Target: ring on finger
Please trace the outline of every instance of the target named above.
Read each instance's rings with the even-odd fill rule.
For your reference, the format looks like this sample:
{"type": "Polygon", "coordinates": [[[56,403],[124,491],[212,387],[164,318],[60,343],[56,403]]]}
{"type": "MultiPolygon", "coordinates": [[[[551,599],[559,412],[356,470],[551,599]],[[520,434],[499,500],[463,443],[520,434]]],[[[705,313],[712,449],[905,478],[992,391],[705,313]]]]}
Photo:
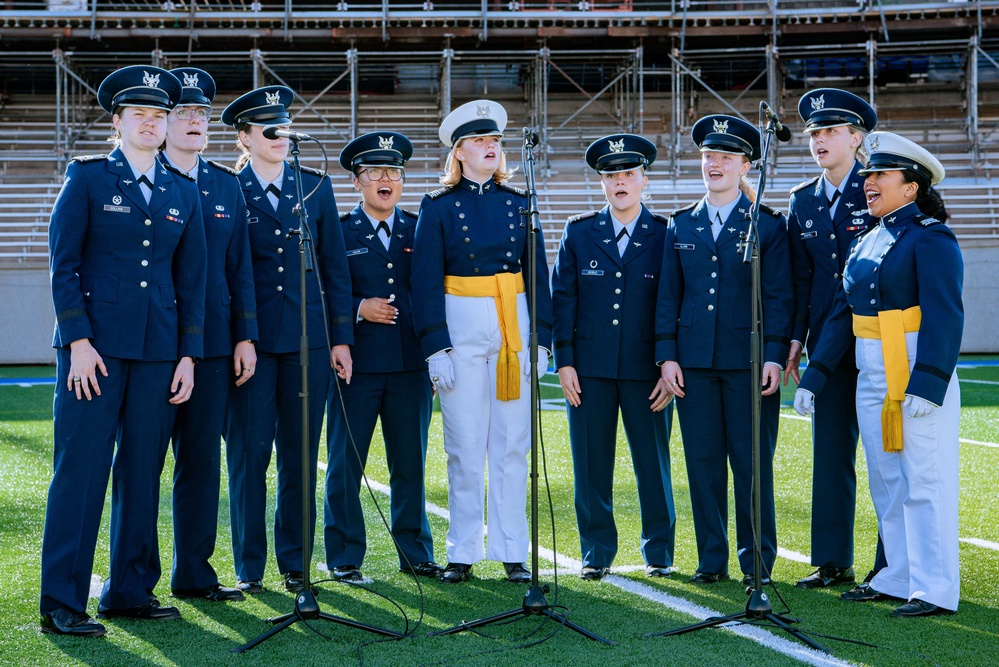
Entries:
{"type": "Polygon", "coordinates": [[[76,376],[72,378],[74,383],[79,383],[81,382],[81,378],[79,376],[76,376]]]}

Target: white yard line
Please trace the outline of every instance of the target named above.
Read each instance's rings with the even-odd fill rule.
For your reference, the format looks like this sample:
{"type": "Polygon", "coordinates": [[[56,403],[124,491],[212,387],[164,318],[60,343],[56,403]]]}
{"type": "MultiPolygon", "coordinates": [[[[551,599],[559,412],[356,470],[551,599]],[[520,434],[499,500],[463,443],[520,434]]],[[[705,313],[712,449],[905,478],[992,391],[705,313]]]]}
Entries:
{"type": "MultiPolygon", "coordinates": [[[[999,448],[999,443],[988,442],[963,438],[959,438],[959,441],[964,444],[969,444],[993,448],[999,448]]],[[[786,419],[810,422],[811,421],[810,417],[806,417],[791,413],[790,414],[786,411],[782,411],[780,417],[786,419]]]]}
{"type": "Polygon", "coordinates": [[[996,551],[999,551],[999,543],[975,538],[960,538],[960,541],[965,543],[984,548],[996,551]]]}

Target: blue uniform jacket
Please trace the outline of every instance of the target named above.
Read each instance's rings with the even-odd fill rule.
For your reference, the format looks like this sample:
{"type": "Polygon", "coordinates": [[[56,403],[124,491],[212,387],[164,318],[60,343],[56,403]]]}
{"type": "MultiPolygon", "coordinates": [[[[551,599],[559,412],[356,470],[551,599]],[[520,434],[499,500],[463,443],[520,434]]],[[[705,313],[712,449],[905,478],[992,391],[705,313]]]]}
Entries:
{"type": "MultiPolygon", "coordinates": [[[[843,271],[852,241],[873,223],[868,212],[863,187],[865,178],[857,173],[862,167],[859,162],[855,162],[836,207],[834,220],[830,217],[822,180],[819,176],[792,189],[789,206],[788,233],[794,289],[794,325],[791,338],[805,344],[811,356],[821,334],[822,326],[832,312],[836,291],[841,288],[843,271]]],[[[842,363],[852,363],[853,351],[850,347],[842,363]]]]}
{"type": "MultiPolygon", "coordinates": [[[[528,203],[524,190],[488,181],[480,185],[464,177],[457,185],[428,193],[421,203],[414,244],[415,258],[412,275],[414,302],[414,320],[425,358],[452,347],[445,315],[444,275],[467,276],[490,276],[501,272],[520,273],[529,262],[528,230],[519,213],[528,203]]],[[[551,297],[543,236],[540,230],[536,235],[536,315],[539,346],[551,350],[551,297]]],[[[525,274],[525,289],[529,277],[525,274]]]]}
{"type": "Polygon", "coordinates": [[[204,340],[204,358],[231,355],[236,342],[246,340],[256,341],[258,336],[253,276],[246,220],[247,210],[236,172],[226,166],[199,158],[197,187],[201,195],[201,204],[208,254],[208,269],[206,286],[204,340]]]}
{"type": "Polygon", "coordinates": [[[53,347],[68,347],[73,341],[88,338],[101,355],[141,361],[170,361],[185,356],[202,358],[206,269],[206,246],[199,198],[193,180],[172,168],[161,166],[156,173],[152,196],[147,204],[132,170],[119,147],[109,154],[74,159],[67,167],[65,181],[53,209],[49,228],[50,274],[56,317],[53,347]]]}
{"type": "Polygon", "coordinates": [[[632,237],[623,257],[619,254],[609,205],[601,210],[569,218],[565,227],[552,277],[553,332],[556,367],[573,366],[579,375],[612,379],[655,380],[659,377],[654,348],[655,312],[667,218],[651,213],[643,206],[632,237]]]}
{"type": "MultiPolygon", "coordinates": [[[[299,220],[292,210],[296,203],[295,178],[291,165],[285,164],[279,207],[274,210],[248,163],[238,175],[248,210],[248,225],[253,266],[259,333],[258,350],[269,353],[287,353],[299,351],[301,331],[300,316],[301,298],[300,289],[299,236],[287,237],[288,230],[299,228],[299,220]]],[[[320,347],[326,343],[322,294],[318,283],[321,278],[325,294],[331,345],[353,344],[353,322],[350,280],[342,233],[331,183],[316,169],[302,168],[302,181],[304,194],[317,190],[305,203],[317,261],[312,272],[306,275],[307,329],[310,347],[320,347]]]]}
{"type": "MultiPolygon", "coordinates": [[[[750,264],[744,262],[739,246],[740,233],[748,231],[750,202],[743,194],[720,232],[717,242],[713,239],[705,200],[672,213],[666,235],[656,314],[656,361],[676,361],[683,367],[723,370],[750,369],[750,337],[752,313],[750,264]]],[[[763,313],[763,361],[785,364],[792,321],[793,301],[786,223],[783,214],[763,206],[758,217],[763,313]]]]}
{"type": "Polygon", "coordinates": [[[351,212],[341,217],[341,221],[353,293],[353,313],[355,317],[352,357],[354,372],[381,373],[427,369],[413,323],[411,277],[416,215],[396,207],[392,235],[388,251],[374,231],[369,218],[358,204],[351,212]],[[388,298],[393,295],[395,300],[391,303],[399,310],[395,325],[387,325],[356,319],[361,300],[374,297],[388,298]]]}
{"type": "Polygon", "coordinates": [[[922,312],[916,358],[905,393],[920,397],[938,406],[942,404],[960,352],[964,318],[962,297],[963,279],[963,258],[955,236],[944,224],[921,213],[915,203],[911,203],[888,215],[874,228],[855,242],[846,266],[843,283],[845,292],[840,292],[836,310],[820,338],[814,361],[810,363],[800,386],[816,394],[822,389],[831,362],[842,356],[843,348],[852,344],[852,314],[875,317],[879,311],[905,309],[918,305],[922,312]]]}

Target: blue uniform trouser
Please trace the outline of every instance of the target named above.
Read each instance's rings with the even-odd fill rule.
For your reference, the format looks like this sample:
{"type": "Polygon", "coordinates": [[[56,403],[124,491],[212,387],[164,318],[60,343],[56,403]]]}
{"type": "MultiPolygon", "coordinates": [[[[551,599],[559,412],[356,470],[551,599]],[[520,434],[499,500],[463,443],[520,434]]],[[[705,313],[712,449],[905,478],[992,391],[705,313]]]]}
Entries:
{"type": "MultiPolygon", "coordinates": [[[[234,561],[237,578],[243,581],[263,580],[267,554],[266,508],[267,502],[266,478],[272,450],[276,451],[277,497],[274,525],[275,554],[280,572],[303,571],[302,480],[302,415],[300,355],[296,352],[276,354],[258,351],[254,376],[247,383],[231,390],[227,415],[226,454],[229,477],[230,511],[234,561]]],[[[309,350],[309,417],[308,452],[311,508],[309,545],[313,544],[316,517],[315,496],[319,436],[321,432],[330,377],[330,352],[325,346],[309,350]]]]}
{"type": "Polygon", "coordinates": [[[229,391],[235,380],[231,355],[204,359],[195,366],[194,389],[190,400],[179,407],[172,445],[175,461],[173,484],[173,503],[174,545],[171,589],[199,589],[219,584],[218,576],[209,561],[215,549],[218,523],[219,494],[221,473],[221,440],[229,391]]]}
{"type": "Polygon", "coordinates": [[[145,362],[103,357],[109,377],[97,376],[102,395],[80,400],[66,386],[71,361],[69,348],[57,349],[57,375],[54,402],[54,469],[48,495],[42,550],[40,610],[43,615],[63,607],[75,611],[86,611],[95,551],[109,475],[113,473],[110,536],[110,566],[99,608],[125,608],[146,604],[161,574],[158,551],[157,516],[159,504],[159,481],[176,410],[168,401],[175,361],[145,362]]]}
{"type": "MultiPolygon", "coordinates": [[[[752,574],[754,535],[752,521],[752,390],[749,370],[688,369],[683,370],[685,398],[678,399],[678,411],[690,490],[700,572],[723,573],[728,571],[728,462],[732,471],[735,504],[738,559],[742,572],[752,574]]],[[[776,555],[776,530],[772,466],[777,437],[779,414],[779,394],[762,397],[760,430],[761,508],[761,553],[766,575],[772,571],[776,555]]]]}
{"type": "Polygon", "coordinates": [[[617,439],[618,410],[620,410],[635,472],[641,517],[640,551],[646,564],[671,567],[673,561],[676,518],[672,490],[669,455],[669,442],[672,419],[672,405],[662,412],[652,412],[648,398],[657,383],[653,380],[619,380],[579,376],[581,403],[578,407],[567,406],[569,430],[575,481],[575,507],[580,536],[580,546],[583,566],[610,567],[618,550],[618,535],[613,516],[613,478],[617,439]]]}
{"type": "Polygon", "coordinates": [[[331,381],[328,414],[328,460],[324,522],[324,538],[327,564],[331,567],[363,564],[366,548],[366,533],[360,497],[362,477],[376,423],[380,416],[390,480],[391,530],[402,567],[433,560],[432,536],[425,508],[424,473],[428,432],[432,408],[432,387],[425,370],[389,373],[356,373],[349,384],[331,381]]]}

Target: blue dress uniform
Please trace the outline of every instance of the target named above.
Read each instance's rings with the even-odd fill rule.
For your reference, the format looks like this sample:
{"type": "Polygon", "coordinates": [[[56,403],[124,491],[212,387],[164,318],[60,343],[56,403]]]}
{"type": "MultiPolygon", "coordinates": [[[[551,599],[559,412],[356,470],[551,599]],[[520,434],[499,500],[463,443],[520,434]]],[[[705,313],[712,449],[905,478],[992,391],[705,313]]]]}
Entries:
{"type": "MultiPolygon", "coordinates": [[[[258,339],[253,277],[246,220],[246,206],[235,170],[199,157],[195,174],[200,197],[208,254],[208,268],[205,304],[204,357],[195,368],[195,386],[190,400],[179,407],[172,441],[174,457],[173,500],[174,545],[171,587],[177,593],[204,590],[219,585],[218,575],[209,561],[215,549],[221,473],[221,438],[230,388],[233,384],[233,348],[237,342],[258,339]]],[[[178,106],[210,106],[215,90],[214,81],[208,73],[198,69],[185,67],[171,70],[184,84],[178,106]]],[[[168,155],[160,153],[159,160],[169,163],[168,155]]]]}
{"type": "MultiPolygon", "coordinates": [[[[754,398],[750,375],[752,308],[750,264],[744,263],[739,240],[749,229],[750,200],[742,193],[723,224],[717,240],[713,238],[706,199],[672,213],[666,235],[656,315],[656,362],[676,361],[683,371],[685,396],[677,404],[688,474],[698,552],[698,573],[724,575],[728,570],[726,458],[731,465],[734,488],[738,560],[743,573],[753,573],[751,412],[754,398]]],[[[763,362],[782,364],[787,358],[793,309],[786,223],[782,214],[763,205],[758,220],[763,314],[763,362]]],[[[778,432],[779,394],[762,396],[760,432],[761,466],[761,552],[765,579],[772,570],[777,550],[772,464],[778,432]]],[[[727,116],[729,135],[739,132],[754,145],[752,159],[758,157],[759,135],[752,125],[727,116]]],[[[695,143],[703,148],[728,139],[715,137],[694,125],[695,143]]],[[[725,153],[733,150],[722,143],[725,153]]],[[[719,117],[709,116],[698,123],[719,117]]]]}
{"type": "MultiPolygon", "coordinates": [[[[148,204],[133,169],[120,147],[109,154],[75,159],[67,166],[66,179],[52,212],[49,237],[52,292],[57,317],[53,345],[57,351],[57,376],[54,404],[54,472],[49,491],[42,551],[41,614],[65,610],[85,614],[95,549],[109,473],[113,473],[109,573],[100,602],[101,610],[149,609],[160,573],[157,546],[159,480],[176,411],[169,402],[171,380],[179,357],[202,357],[206,252],[197,188],[189,178],[167,166],[156,166],[148,204]],[[88,338],[107,366],[108,377],[98,375],[102,395],[81,401],[66,387],[71,361],[70,343],[88,338]]],[[[129,67],[111,74],[100,87],[99,100],[107,112],[134,105],[170,110],[180,94],[180,82],[170,73],[154,67],[129,67]]]]}
{"type": "MultiPolygon", "coordinates": [[[[226,423],[226,446],[234,559],[237,577],[243,582],[259,582],[263,577],[267,556],[266,517],[266,477],[273,447],[276,451],[278,483],[274,529],[275,551],[279,570],[285,574],[304,571],[302,548],[301,391],[300,345],[302,336],[299,237],[287,235],[300,224],[292,209],[296,205],[295,174],[291,166],[285,164],[276,212],[249,163],[237,175],[249,210],[247,219],[254,276],[258,327],[257,368],[249,382],[232,389],[226,423]]],[[[307,335],[309,339],[309,473],[311,496],[315,496],[318,447],[330,378],[330,345],[353,343],[350,279],[332,185],[321,172],[303,167],[300,176],[305,194],[315,191],[306,205],[316,261],[306,280],[307,335]]],[[[293,92],[282,86],[268,86],[243,95],[226,108],[221,121],[241,129],[245,124],[284,125],[290,122],[287,110],[293,92]]],[[[309,528],[313,537],[316,511],[313,503],[309,528]]]]}
{"type": "MultiPolygon", "coordinates": [[[[958,521],[958,492],[960,392],[955,371],[963,329],[963,259],[954,233],[939,221],[922,213],[916,203],[909,203],[881,218],[880,223],[855,243],[847,263],[837,309],[828,322],[815,355],[817,361],[838,359],[852,340],[848,332],[852,325],[857,334],[856,355],[859,373],[856,403],[862,441],[867,459],[871,491],[885,547],[887,566],[870,581],[872,591],[911,601],[895,611],[893,615],[914,616],[954,612],[959,602],[958,521]],[[914,416],[901,407],[901,450],[893,452],[881,422],[890,402],[907,396],[915,397],[938,407],[927,415],[914,416]],[[865,325],[865,317],[878,323],[876,336],[865,325]],[[901,387],[891,387],[893,377],[902,377],[901,387]]],[[[916,175],[921,193],[943,178],[943,168],[932,155],[906,139],[887,133],[874,133],[867,138],[872,153],[866,173],[904,170],[916,175]]],[[[809,364],[800,387],[817,395],[828,390],[827,363],[809,364]]]]}
{"type": "Polygon", "coordinates": [[[572,217],[566,224],[552,277],[554,354],[556,367],[573,366],[577,373],[583,401],[576,407],[566,404],[575,477],[575,503],[583,567],[610,567],[616,555],[619,541],[613,515],[613,477],[619,409],[623,419],[637,482],[642,522],[640,548],[645,563],[667,568],[673,565],[676,520],[670,472],[669,445],[673,406],[657,413],[650,410],[648,397],[659,379],[654,350],[654,320],[667,218],[650,213],[644,206],[624,255],[619,254],[609,205],[598,211],[572,217]]]}
{"type": "MultiPolygon", "coordinates": [[[[873,223],[867,209],[860,163],[855,161],[852,169],[838,189],[837,201],[830,203],[828,184],[823,176],[804,182],[791,191],[788,220],[788,233],[794,287],[795,315],[792,340],[803,342],[811,363],[824,324],[831,314],[836,294],[842,283],[843,269],[852,241],[873,223]]],[[[859,434],[855,403],[857,372],[852,349],[847,349],[843,357],[827,374],[834,388],[824,394],[812,419],[813,463],[811,518],[811,564],[823,569],[798,583],[800,587],[810,587],[851,580],[854,557],[854,526],[856,502],[856,451],[859,434]]],[[[806,133],[828,128],[848,126],[864,132],[872,131],[877,123],[876,113],[864,100],[848,92],[835,89],[817,89],[802,96],[798,106],[799,114],[806,125],[806,133]]],[[[874,570],[884,568],[884,557],[879,538],[874,570]]]]}

